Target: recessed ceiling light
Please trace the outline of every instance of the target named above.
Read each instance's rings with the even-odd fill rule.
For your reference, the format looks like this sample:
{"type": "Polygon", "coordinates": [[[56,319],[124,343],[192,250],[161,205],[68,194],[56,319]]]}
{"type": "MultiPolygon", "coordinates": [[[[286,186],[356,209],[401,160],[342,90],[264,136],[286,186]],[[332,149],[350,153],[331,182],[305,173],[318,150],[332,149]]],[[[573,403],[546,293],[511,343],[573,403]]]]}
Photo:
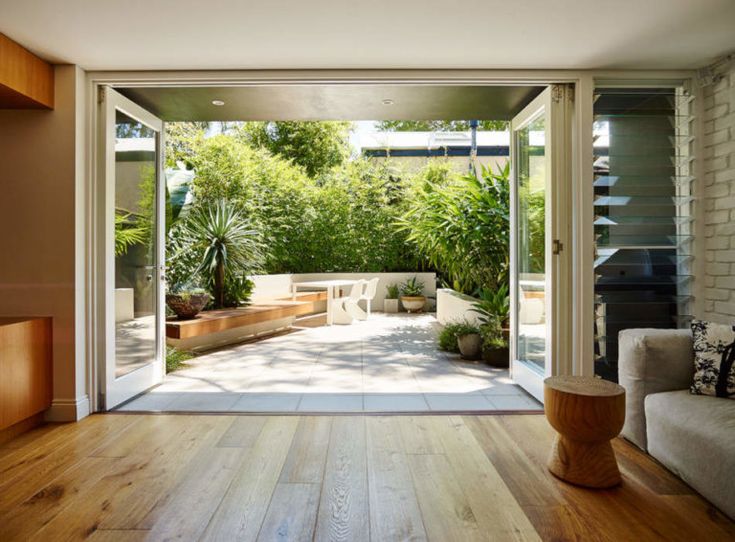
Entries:
{"type": "Polygon", "coordinates": [[[394,100],[390,99],[383,99],[382,102],[383,105],[390,106],[395,104],[394,100]]]}
{"type": "Polygon", "coordinates": [[[217,106],[224,106],[225,104],[226,103],[222,100],[216,99],[211,101],[212,105],[217,106]]]}

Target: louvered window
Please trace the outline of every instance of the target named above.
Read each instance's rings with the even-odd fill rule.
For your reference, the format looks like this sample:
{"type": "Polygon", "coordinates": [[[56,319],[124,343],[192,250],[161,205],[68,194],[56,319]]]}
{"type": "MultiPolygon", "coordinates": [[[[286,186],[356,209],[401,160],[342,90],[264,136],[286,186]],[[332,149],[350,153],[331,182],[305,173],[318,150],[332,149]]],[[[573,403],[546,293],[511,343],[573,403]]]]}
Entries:
{"type": "Polygon", "coordinates": [[[693,216],[692,211],[692,165],[691,98],[682,88],[646,89],[598,88],[595,94],[593,135],[594,139],[595,325],[596,374],[611,380],[617,380],[618,332],[623,329],[644,327],[671,328],[685,326],[690,319],[693,216]]]}

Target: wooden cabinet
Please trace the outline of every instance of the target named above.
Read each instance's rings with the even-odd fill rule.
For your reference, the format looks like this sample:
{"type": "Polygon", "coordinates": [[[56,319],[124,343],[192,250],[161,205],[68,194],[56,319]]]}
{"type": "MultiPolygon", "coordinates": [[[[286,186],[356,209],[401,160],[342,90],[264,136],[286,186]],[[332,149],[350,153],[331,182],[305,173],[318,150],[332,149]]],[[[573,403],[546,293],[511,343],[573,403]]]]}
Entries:
{"type": "Polygon", "coordinates": [[[52,318],[18,318],[0,317],[0,431],[36,415],[50,407],[52,398],[52,318]]]}

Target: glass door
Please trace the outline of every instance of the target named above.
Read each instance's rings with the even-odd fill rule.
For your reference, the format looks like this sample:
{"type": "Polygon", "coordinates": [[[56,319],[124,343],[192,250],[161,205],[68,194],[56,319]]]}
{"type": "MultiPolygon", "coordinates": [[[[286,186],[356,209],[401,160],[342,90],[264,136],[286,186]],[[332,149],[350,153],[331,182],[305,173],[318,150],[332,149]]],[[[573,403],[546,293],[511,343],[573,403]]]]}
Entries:
{"type": "Polygon", "coordinates": [[[536,398],[543,402],[543,379],[554,374],[565,374],[570,364],[571,285],[568,260],[571,232],[569,189],[571,178],[569,172],[571,91],[565,85],[551,85],[511,121],[512,140],[511,151],[512,178],[511,195],[511,369],[514,380],[536,398]]]}
{"type": "Polygon", "coordinates": [[[164,375],[164,312],[163,308],[164,218],[164,190],[162,168],[162,121],[110,88],[104,88],[100,107],[101,137],[101,174],[99,206],[103,211],[101,219],[105,235],[100,244],[102,297],[104,332],[104,344],[100,383],[100,392],[103,408],[109,410],[160,382],[164,375]]]}

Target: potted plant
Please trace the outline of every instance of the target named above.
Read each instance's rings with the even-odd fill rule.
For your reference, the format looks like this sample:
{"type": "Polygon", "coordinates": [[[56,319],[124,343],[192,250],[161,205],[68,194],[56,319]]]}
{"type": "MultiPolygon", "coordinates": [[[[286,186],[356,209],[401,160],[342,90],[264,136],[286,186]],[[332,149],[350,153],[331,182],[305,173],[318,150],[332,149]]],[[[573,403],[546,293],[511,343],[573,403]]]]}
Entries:
{"type": "Polygon", "coordinates": [[[416,276],[415,276],[402,285],[401,290],[401,303],[406,310],[410,313],[423,310],[426,302],[426,298],[423,294],[424,284],[418,280],[416,276]]]}
{"type": "Polygon", "coordinates": [[[502,329],[502,334],[506,341],[509,339],[509,313],[510,309],[509,290],[508,285],[502,285],[496,290],[492,290],[488,288],[481,289],[479,293],[479,300],[473,304],[473,311],[478,313],[480,322],[483,323],[487,322],[489,318],[498,318],[502,329]]]}
{"type": "Polygon", "coordinates": [[[501,320],[497,318],[491,318],[480,326],[480,331],[482,339],[482,358],[489,364],[495,367],[504,368],[509,367],[509,353],[508,342],[504,335],[504,331],[501,324],[501,320]]]}
{"type": "Polygon", "coordinates": [[[194,319],[209,302],[212,297],[204,289],[200,288],[181,287],[175,289],[166,295],[166,301],[167,305],[176,315],[179,320],[194,319]]]}
{"type": "Polygon", "coordinates": [[[463,359],[473,360],[479,358],[482,350],[482,339],[479,327],[466,321],[459,324],[455,329],[459,351],[463,359]]]}
{"type": "Polygon", "coordinates": [[[397,284],[391,284],[386,287],[387,292],[384,301],[384,313],[399,313],[399,301],[400,289],[397,284]]]}

